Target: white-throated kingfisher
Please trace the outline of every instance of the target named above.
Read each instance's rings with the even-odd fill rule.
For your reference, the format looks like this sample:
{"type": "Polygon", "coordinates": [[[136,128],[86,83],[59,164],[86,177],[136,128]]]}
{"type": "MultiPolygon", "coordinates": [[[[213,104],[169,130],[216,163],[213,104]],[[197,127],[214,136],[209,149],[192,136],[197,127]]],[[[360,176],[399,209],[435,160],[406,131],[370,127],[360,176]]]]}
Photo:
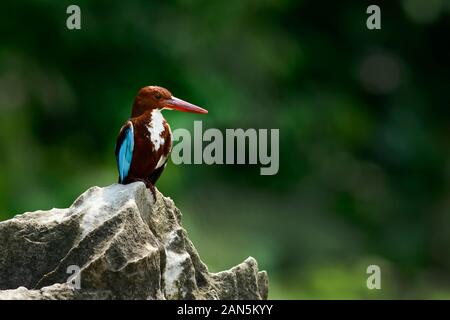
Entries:
{"type": "Polygon", "coordinates": [[[155,199],[156,198],[154,185],[160,176],[166,165],[172,146],[172,135],[171,130],[167,122],[162,115],[161,111],[165,109],[204,114],[209,112],[204,109],[182,100],[175,97],[166,89],[158,86],[147,86],[139,90],[133,104],[131,117],[122,127],[118,136],[115,148],[115,153],[119,175],[119,183],[126,184],[138,181],[144,182],[146,187],[150,189],[155,199]]]}

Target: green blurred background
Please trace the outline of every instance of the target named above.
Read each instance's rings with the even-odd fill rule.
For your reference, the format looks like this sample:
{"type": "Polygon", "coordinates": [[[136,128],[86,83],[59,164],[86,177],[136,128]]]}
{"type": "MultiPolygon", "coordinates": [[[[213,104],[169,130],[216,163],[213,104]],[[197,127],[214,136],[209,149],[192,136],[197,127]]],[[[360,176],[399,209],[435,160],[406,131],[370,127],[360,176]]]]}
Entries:
{"type": "Polygon", "coordinates": [[[280,170],[276,176],[259,176],[259,166],[229,165],[168,165],[157,186],[164,194],[173,198],[184,214],[184,224],[201,255],[213,272],[232,267],[251,254],[270,275],[270,299],[438,298],[450,298],[450,189],[449,62],[450,0],[414,0],[375,2],[381,6],[382,30],[371,31],[366,28],[366,7],[373,2],[349,1],[230,0],[124,1],[1,1],[0,86],[0,221],[25,211],[69,206],[75,198],[92,185],[106,186],[117,181],[114,146],[118,130],[129,115],[132,101],[139,87],[155,84],[169,88],[175,95],[210,110],[207,116],[168,112],[164,113],[172,128],[192,128],[193,120],[203,120],[203,128],[280,128],[280,170]],[[81,7],[83,29],[70,32],[66,27],[66,6],[75,3],[81,7]],[[382,291],[366,289],[366,268],[373,263],[382,267],[382,291]]]}

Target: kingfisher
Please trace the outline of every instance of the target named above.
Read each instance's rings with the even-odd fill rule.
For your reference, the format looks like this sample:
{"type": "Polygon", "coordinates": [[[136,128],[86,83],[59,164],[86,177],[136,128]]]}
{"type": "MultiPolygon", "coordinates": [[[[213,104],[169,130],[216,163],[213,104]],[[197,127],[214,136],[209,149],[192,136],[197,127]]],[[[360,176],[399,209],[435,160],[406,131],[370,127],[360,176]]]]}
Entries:
{"type": "Polygon", "coordinates": [[[209,111],[173,96],[169,90],[158,86],[146,86],[139,90],[133,102],[131,116],[121,128],[116,141],[115,152],[119,176],[118,181],[121,184],[127,184],[141,180],[152,193],[156,200],[155,185],[166,165],[172,148],[172,133],[169,125],[161,113],[162,110],[176,110],[201,114],[205,114],[209,111]]]}

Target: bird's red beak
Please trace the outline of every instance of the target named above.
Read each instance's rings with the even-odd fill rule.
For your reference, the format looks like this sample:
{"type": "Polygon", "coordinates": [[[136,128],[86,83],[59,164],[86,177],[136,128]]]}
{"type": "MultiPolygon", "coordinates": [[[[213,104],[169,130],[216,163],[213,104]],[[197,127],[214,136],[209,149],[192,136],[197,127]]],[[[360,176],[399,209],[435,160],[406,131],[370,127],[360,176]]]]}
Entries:
{"type": "Polygon", "coordinates": [[[208,113],[208,111],[202,108],[185,101],[178,98],[172,96],[172,97],[166,100],[165,100],[163,104],[164,108],[177,110],[185,112],[197,113],[204,114],[208,113]]]}

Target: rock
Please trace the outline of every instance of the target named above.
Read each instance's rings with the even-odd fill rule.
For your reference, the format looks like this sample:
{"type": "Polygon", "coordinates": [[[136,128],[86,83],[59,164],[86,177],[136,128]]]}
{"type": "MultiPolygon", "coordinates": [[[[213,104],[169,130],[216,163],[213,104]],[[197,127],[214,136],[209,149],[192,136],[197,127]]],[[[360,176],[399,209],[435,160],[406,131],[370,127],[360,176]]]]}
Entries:
{"type": "Polygon", "coordinates": [[[83,194],[68,208],[26,213],[0,223],[0,299],[268,299],[268,277],[265,271],[258,272],[257,262],[251,257],[232,269],[217,273],[210,273],[181,225],[181,213],[172,200],[157,192],[156,202],[142,182],[125,185],[115,184],[104,188],[92,187],[83,194]]]}

